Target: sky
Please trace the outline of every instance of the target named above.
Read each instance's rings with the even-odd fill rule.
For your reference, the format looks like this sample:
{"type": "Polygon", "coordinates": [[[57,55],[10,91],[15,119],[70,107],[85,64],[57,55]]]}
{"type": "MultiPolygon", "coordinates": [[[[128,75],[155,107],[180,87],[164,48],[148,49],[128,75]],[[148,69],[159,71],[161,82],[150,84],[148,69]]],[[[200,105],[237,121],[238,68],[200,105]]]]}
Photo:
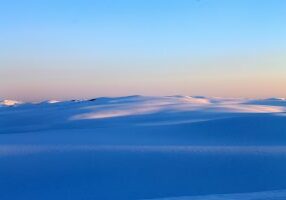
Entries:
{"type": "Polygon", "coordinates": [[[58,99],[89,98],[103,96],[147,95],[194,95],[232,97],[253,97],[257,98],[272,97],[286,97],[286,0],[280,0],[95,0],[0,0],[0,99],[13,99],[27,101],[36,101],[50,99],[58,99]]]}

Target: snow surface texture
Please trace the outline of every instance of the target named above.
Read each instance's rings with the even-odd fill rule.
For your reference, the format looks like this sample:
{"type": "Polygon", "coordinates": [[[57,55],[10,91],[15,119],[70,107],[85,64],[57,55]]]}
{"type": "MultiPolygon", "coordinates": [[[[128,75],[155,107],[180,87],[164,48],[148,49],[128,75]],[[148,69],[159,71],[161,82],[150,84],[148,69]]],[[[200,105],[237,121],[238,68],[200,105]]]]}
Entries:
{"type": "Polygon", "coordinates": [[[282,190],[280,191],[274,191],[262,192],[250,193],[234,194],[230,194],[212,195],[200,196],[182,197],[167,198],[155,199],[158,200],[284,200],[286,196],[286,190],[282,190]]]}
{"type": "Polygon", "coordinates": [[[0,199],[85,199],[192,199],[197,200],[244,199],[249,200],[286,199],[286,100],[282,98],[260,99],[236,99],[181,96],[157,97],[130,96],[124,97],[66,101],[48,101],[37,103],[24,103],[10,100],[0,102],[0,199]]]}

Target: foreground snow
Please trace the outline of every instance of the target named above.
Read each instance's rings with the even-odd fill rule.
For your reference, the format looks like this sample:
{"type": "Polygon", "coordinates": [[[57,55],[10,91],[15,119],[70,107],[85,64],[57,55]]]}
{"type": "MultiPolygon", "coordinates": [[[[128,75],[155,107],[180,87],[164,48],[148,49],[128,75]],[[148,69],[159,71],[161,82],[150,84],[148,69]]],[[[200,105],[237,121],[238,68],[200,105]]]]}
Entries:
{"type": "Polygon", "coordinates": [[[286,177],[286,100],[282,98],[260,99],[232,99],[181,96],[159,97],[128,96],[130,97],[106,98],[58,102],[59,101],[48,101],[37,103],[12,103],[3,100],[0,109],[0,199],[140,199],[199,199],[247,199],[252,200],[265,199],[285,199],[286,177]]]}
{"type": "Polygon", "coordinates": [[[259,192],[251,193],[231,194],[221,194],[213,195],[197,196],[181,197],[177,197],[171,198],[173,197],[168,198],[164,198],[156,199],[157,200],[281,200],[286,199],[286,190],[276,190],[278,191],[273,191],[259,192]]]}

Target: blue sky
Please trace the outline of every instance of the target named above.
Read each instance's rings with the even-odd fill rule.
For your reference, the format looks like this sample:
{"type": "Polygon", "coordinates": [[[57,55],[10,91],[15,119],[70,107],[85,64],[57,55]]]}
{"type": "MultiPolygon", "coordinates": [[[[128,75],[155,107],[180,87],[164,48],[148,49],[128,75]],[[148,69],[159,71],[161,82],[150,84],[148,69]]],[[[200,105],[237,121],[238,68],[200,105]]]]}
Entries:
{"type": "Polygon", "coordinates": [[[278,96],[286,96],[285,90],[286,82],[286,1],[282,0],[128,0],[104,0],[98,1],[76,0],[29,0],[23,1],[17,0],[1,1],[0,13],[0,98],[9,98],[25,100],[84,98],[99,96],[112,96],[136,94],[151,95],[165,95],[180,94],[189,95],[261,97],[278,96]]]}

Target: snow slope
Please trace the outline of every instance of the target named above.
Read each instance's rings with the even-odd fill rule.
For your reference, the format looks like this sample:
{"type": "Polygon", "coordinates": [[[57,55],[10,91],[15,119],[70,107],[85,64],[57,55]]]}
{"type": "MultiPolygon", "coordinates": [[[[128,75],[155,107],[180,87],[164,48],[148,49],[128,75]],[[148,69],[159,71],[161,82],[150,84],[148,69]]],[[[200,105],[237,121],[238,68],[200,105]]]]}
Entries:
{"type": "Polygon", "coordinates": [[[155,97],[135,96],[104,98],[67,101],[49,101],[38,103],[23,103],[13,107],[3,104],[0,110],[0,199],[140,199],[173,198],[184,199],[281,199],[285,198],[286,180],[286,102],[284,98],[260,99],[236,99],[181,96],[155,97]]]}

